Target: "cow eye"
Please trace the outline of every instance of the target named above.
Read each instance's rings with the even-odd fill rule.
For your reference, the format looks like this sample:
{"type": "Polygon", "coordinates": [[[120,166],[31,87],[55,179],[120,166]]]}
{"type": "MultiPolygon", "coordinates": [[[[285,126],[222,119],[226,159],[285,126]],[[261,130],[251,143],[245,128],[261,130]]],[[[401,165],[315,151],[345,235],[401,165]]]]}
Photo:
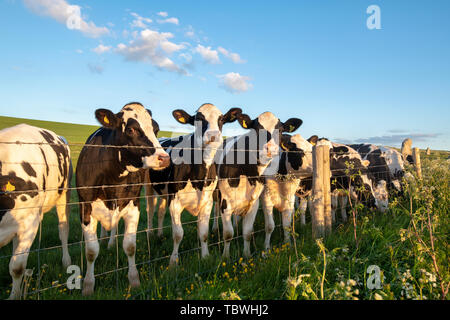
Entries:
{"type": "Polygon", "coordinates": [[[137,130],[133,128],[129,127],[126,129],[126,133],[131,136],[133,136],[137,135],[137,130]]]}

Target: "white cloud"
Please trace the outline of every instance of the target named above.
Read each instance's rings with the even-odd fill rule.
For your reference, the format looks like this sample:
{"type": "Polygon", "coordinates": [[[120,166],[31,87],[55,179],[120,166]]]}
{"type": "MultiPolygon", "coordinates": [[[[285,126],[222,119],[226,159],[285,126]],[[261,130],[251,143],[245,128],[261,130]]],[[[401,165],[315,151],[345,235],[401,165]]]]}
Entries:
{"type": "Polygon", "coordinates": [[[170,18],[169,18],[162,20],[158,19],[157,22],[161,24],[168,23],[174,24],[177,25],[179,24],[179,22],[178,18],[172,17],[170,18]]]}
{"type": "Polygon", "coordinates": [[[98,54],[102,54],[109,51],[112,47],[110,46],[105,46],[101,44],[100,44],[95,48],[91,50],[98,54]]]}
{"type": "Polygon", "coordinates": [[[245,63],[246,61],[241,59],[240,55],[236,53],[233,53],[227,50],[222,47],[218,47],[218,49],[217,50],[226,57],[230,59],[235,63],[245,63]]]}
{"type": "Polygon", "coordinates": [[[130,14],[134,17],[136,18],[131,22],[131,27],[134,27],[143,29],[147,28],[146,22],[147,23],[152,23],[152,19],[143,17],[137,14],[138,13],[131,12],[130,14]]]}
{"type": "Polygon", "coordinates": [[[198,44],[196,48],[195,47],[195,52],[199,53],[205,61],[211,64],[219,64],[220,62],[219,56],[217,50],[212,50],[211,47],[205,47],[199,44],[198,44]]]}
{"type": "Polygon", "coordinates": [[[187,71],[175,64],[169,57],[173,53],[181,50],[186,47],[182,44],[177,44],[168,40],[173,38],[173,34],[166,32],[161,33],[150,29],[146,29],[138,33],[135,40],[130,41],[128,45],[121,43],[117,45],[116,52],[124,56],[126,60],[137,62],[148,62],[160,69],[175,72],[186,75],[187,71]]]}
{"type": "Polygon", "coordinates": [[[70,5],[66,0],[23,0],[25,6],[35,13],[41,15],[48,16],[60,23],[65,24],[69,29],[78,30],[87,36],[96,38],[109,33],[109,29],[105,27],[97,27],[93,22],[83,20],[81,13],[81,7],[77,5],[70,5]]]}
{"type": "Polygon", "coordinates": [[[236,93],[245,92],[251,89],[252,89],[253,85],[252,84],[248,82],[252,78],[245,76],[243,76],[238,73],[232,72],[226,73],[228,74],[218,76],[220,80],[220,86],[230,93],[236,93]]]}
{"type": "Polygon", "coordinates": [[[168,13],[163,11],[159,12],[156,14],[162,17],[167,17],[168,15],[168,13]]]}
{"type": "Polygon", "coordinates": [[[79,49],[77,49],[76,52],[80,54],[83,54],[83,50],[79,49]]]}

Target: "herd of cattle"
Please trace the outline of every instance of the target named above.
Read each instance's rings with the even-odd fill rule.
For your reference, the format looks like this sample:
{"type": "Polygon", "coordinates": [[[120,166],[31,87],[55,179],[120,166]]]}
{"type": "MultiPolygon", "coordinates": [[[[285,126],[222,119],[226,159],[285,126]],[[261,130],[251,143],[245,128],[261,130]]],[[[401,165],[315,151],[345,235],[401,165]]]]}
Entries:
{"type": "MultiPolygon", "coordinates": [[[[95,116],[102,126],[88,138],[80,154],[76,169],[76,186],[80,207],[80,218],[85,241],[85,251],[87,266],[83,284],[83,294],[88,295],[94,292],[94,264],[99,253],[97,225],[100,221],[103,236],[107,230],[114,234],[121,217],[124,221],[123,249],[128,258],[128,279],[132,287],[140,286],[139,275],[135,265],[136,235],[140,213],[140,193],[144,185],[147,198],[148,231],[153,230],[152,221],[158,196],[160,200],[158,214],[158,235],[162,235],[162,222],[168,206],[172,221],[173,249],[170,260],[171,266],[178,263],[178,249],[184,234],[180,216],[184,210],[196,217],[202,257],[208,256],[208,238],[210,215],[215,205],[213,230],[218,230],[218,218],[222,219],[224,247],[223,256],[228,258],[233,234],[232,215],[242,217],[244,256],[250,256],[250,243],[255,217],[261,201],[265,219],[265,249],[270,248],[270,236],[274,229],[273,208],[281,212],[285,238],[288,242],[296,198],[300,201],[301,221],[305,223],[304,213],[312,190],[312,149],[314,145],[328,144],[330,148],[330,164],[332,175],[333,217],[339,201],[341,205],[342,220],[346,219],[345,209],[347,198],[342,190],[349,190],[350,196],[382,211],[386,210],[390,190],[401,192],[401,180],[405,173],[403,156],[394,149],[369,145],[344,145],[313,136],[306,140],[299,134],[289,135],[301,126],[302,120],[293,117],[283,122],[270,112],[265,112],[252,119],[239,108],[233,108],[224,114],[213,104],[203,104],[193,116],[182,110],[173,110],[173,116],[179,123],[194,125],[194,133],[174,138],[157,138],[159,127],[149,110],[139,103],[128,103],[117,113],[104,109],[96,109],[95,116]],[[222,125],[237,121],[248,133],[223,139],[222,125]]],[[[0,248],[13,240],[13,254],[8,268],[13,282],[10,299],[20,298],[20,287],[30,249],[36,235],[44,213],[56,206],[59,223],[59,234],[62,244],[64,267],[71,264],[68,248],[68,208],[72,170],[70,151],[67,140],[48,130],[22,124],[0,131],[0,248]]]]}

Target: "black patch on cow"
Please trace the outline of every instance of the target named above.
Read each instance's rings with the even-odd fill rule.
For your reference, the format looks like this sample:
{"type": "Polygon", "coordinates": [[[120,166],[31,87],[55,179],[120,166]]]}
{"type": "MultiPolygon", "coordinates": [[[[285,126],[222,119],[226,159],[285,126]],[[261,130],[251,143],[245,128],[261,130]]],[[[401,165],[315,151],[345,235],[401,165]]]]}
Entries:
{"type": "Polygon", "coordinates": [[[43,157],[46,168],[46,174],[48,177],[49,173],[49,166],[47,161],[46,156],[42,148],[41,147],[39,148],[43,157]]]}
{"type": "Polygon", "coordinates": [[[54,136],[47,131],[41,129],[40,133],[48,143],[55,153],[58,160],[59,176],[58,180],[59,184],[58,189],[58,194],[62,194],[65,185],[67,180],[69,168],[69,164],[70,160],[68,146],[62,142],[60,142],[64,140],[58,140],[60,141],[55,140],[54,136]]]}
{"type": "Polygon", "coordinates": [[[227,208],[227,203],[226,199],[221,199],[220,208],[222,212],[227,208]]]}
{"type": "Polygon", "coordinates": [[[34,182],[28,181],[16,176],[15,172],[11,171],[6,175],[0,175],[0,222],[5,213],[15,207],[15,200],[19,197],[24,195],[28,195],[32,198],[38,195],[38,186],[34,182]],[[14,186],[14,191],[10,192],[6,191],[6,186],[9,184],[14,186]]]}
{"type": "Polygon", "coordinates": [[[24,161],[22,161],[21,165],[25,172],[30,176],[37,177],[36,172],[28,162],[24,161]]]}

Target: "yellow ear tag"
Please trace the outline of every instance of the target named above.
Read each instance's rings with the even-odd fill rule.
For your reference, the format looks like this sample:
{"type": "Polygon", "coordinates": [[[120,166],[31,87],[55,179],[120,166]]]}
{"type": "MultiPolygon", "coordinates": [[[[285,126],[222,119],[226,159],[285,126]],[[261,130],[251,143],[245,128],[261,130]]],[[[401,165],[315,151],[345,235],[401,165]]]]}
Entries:
{"type": "Polygon", "coordinates": [[[247,125],[244,119],[242,122],[242,126],[245,128],[247,128],[247,125]]]}
{"type": "Polygon", "coordinates": [[[293,132],[295,130],[295,126],[291,125],[290,124],[290,128],[289,132],[293,132]]]}
{"type": "Polygon", "coordinates": [[[309,142],[314,146],[317,144],[313,141],[309,142]]]}
{"type": "Polygon", "coordinates": [[[15,186],[10,183],[10,181],[8,181],[7,185],[5,187],[5,191],[7,192],[11,192],[15,190],[15,186]]]}
{"type": "Polygon", "coordinates": [[[179,117],[179,121],[183,123],[186,123],[186,121],[184,117],[179,117]]]}
{"type": "Polygon", "coordinates": [[[111,123],[110,122],[106,115],[105,114],[103,121],[107,124],[111,123]]]}
{"type": "Polygon", "coordinates": [[[283,150],[287,151],[289,149],[283,144],[285,143],[281,143],[281,146],[283,150]]]}

